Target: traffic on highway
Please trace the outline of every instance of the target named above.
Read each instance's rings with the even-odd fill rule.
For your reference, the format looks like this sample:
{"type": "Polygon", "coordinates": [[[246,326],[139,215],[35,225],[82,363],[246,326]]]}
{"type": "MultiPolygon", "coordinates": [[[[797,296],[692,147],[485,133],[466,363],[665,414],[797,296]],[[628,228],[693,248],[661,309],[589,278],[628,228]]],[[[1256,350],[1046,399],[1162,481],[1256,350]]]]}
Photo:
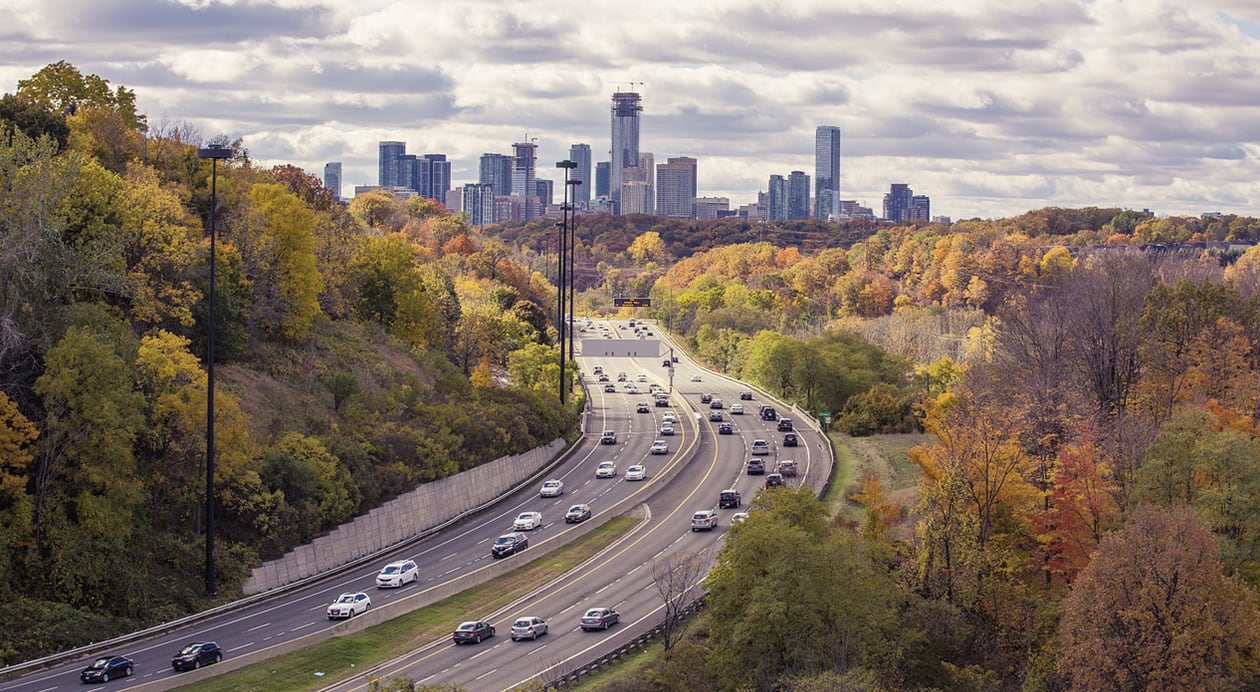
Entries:
{"type": "Polygon", "coordinates": [[[347,633],[432,602],[521,565],[615,515],[635,509],[644,520],[573,571],[493,613],[467,613],[450,624],[450,634],[345,680],[328,680],[327,690],[366,690],[370,677],[405,675],[422,684],[456,684],[472,689],[507,689],[532,679],[555,680],[661,623],[665,606],[653,583],[652,563],[668,553],[696,554],[711,564],[736,514],[746,515],[749,501],[767,486],[823,486],[832,468],[826,441],[802,417],[741,383],[704,370],[681,355],[651,323],[592,319],[582,327],[607,339],[659,340],[665,349],[637,358],[579,354],[576,360],[589,401],[584,440],[561,462],[481,514],[370,561],[244,607],[202,619],[157,636],[1,683],[0,691],[41,691],[82,686],[80,674],[101,657],[126,658],[128,675],[98,682],[112,689],[166,689],[193,678],[228,672],[243,663],[296,649],[335,633],[347,633]],[[172,659],[193,644],[214,642],[213,656],[176,666],[172,659]],[[693,530],[698,513],[705,513],[704,530],[693,530]]]}

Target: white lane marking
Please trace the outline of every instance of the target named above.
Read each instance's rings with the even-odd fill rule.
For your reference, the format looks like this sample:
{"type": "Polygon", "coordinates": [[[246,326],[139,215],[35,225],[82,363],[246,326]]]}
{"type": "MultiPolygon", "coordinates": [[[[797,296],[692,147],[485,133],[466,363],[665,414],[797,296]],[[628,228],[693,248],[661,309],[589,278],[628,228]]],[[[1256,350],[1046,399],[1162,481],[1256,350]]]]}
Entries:
{"type": "Polygon", "coordinates": [[[239,646],[228,649],[227,650],[229,653],[250,647],[254,645],[252,641],[245,644],[239,645],[239,646]]]}
{"type": "Polygon", "coordinates": [[[474,678],[474,681],[479,680],[493,674],[493,673],[497,672],[498,668],[496,668],[481,675],[474,678]]]}
{"type": "Polygon", "coordinates": [[[251,632],[270,626],[271,624],[270,622],[262,624],[247,629],[247,632],[251,632]]]}
{"type": "Polygon", "coordinates": [[[289,631],[295,631],[317,624],[314,622],[310,622],[294,627],[289,631]]]}
{"type": "Polygon", "coordinates": [[[439,561],[444,561],[454,557],[458,556],[458,552],[454,553],[452,553],[440,559],[439,561]]]}

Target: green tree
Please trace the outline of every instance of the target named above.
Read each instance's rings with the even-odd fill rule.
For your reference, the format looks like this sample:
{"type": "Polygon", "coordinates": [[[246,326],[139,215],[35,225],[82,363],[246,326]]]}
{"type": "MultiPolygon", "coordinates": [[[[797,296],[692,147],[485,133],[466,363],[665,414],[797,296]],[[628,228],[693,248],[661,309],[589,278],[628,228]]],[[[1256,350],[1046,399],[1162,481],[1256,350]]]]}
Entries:
{"type": "Polygon", "coordinates": [[[862,540],[847,529],[828,530],[825,509],[807,488],[760,493],[753,503],[750,518],[728,534],[727,542],[706,583],[710,591],[706,607],[712,620],[723,624],[710,630],[712,648],[707,665],[723,689],[772,689],[787,675],[812,675],[828,670],[841,672],[863,666],[879,667],[887,665],[895,648],[899,591],[887,573],[876,565],[862,540]]]}
{"type": "Polygon", "coordinates": [[[283,434],[272,447],[264,452],[261,478],[268,487],[283,492],[285,502],[295,511],[297,524],[293,527],[303,540],[308,540],[324,529],[335,525],[350,516],[357,506],[358,494],[352,478],[320,441],[293,431],[283,434]]]}
{"type": "Polygon", "coordinates": [[[1260,682],[1260,611],[1255,594],[1237,579],[1223,577],[1212,534],[1196,521],[1190,508],[1165,509],[1144,507],[1137,509],[1126,528],[1104,538],[1092,562],[1083,570],[1066,599],[1060,629],[1062,652],[1057,668],[1067,678],[1071,689],[1248,689],[1260,682]]]}
{"type": "Polygon", "coordinates": [[[141,132],[146,129],[146,118],[136,111],[135,92],[122,86],[112,89],[108,81],[94,74],[84,75],[70,63],[63,60],[46,66],[29,78],[18,81],[18,96],[60,113],[71,113],[83,107],[116,111],[128,127],[141,132]]]}

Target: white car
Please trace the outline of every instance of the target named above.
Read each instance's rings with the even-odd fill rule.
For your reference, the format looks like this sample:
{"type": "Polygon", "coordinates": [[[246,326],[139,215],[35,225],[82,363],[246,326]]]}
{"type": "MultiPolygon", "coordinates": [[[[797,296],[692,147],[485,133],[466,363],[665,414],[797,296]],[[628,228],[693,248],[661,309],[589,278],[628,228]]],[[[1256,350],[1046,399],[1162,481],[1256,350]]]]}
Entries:
{"type": "Polygon", "coordinates": [[[362,592],[342,593],[327,609],[327,619],[346,619],[367,611],[371,606],[371,601],[367,594],[362,592]]]}
{"type": "Polygon", "coordinates": [[[650,407],[647,402],[642,401],[637,403],[636,408],[637,413],[650,413],[650,407]]]}
{"type": "Polygon", "coordinates": [[[667,442],[663,440],[655,440],[650,447],[650,454],[656,455],[669,453],[669,447],[667,442]]]}
{"type": "Polygon", "coordinates": [[[712,530],[716,528],[718,524],[718,515],[716,511],[712,510],[701,510],[694,513],[691,522],[691,531],[712,530]]]}
{"type": "Polygon", "coordinates": [[[534,511],[520,513],[515,520],[513,526],[513,531],[529,531],[541,527],[543,523],[543,518],[541,513],[534,511]]]}
{"type": "Polygon", "coordinates": [[[562,481],[553,479],[544,482],[540,490],[540,496],[544,498],[557,497],[563,494],[564,490],[564,485],[562,481]]]}
{"type": "Polygon", "coordinates": [[[640,481],[645,480],[646,476],[645,466],[636,464],[629,467],[626,472],[624,477],[626,481],[640,481]]]}
{"type": "Polygon", "coordinates": [[[616,477],[617,473],[615,462],[606,461],[600,463],[597,467],[595,474],[597,478],[611,478],[616,477]]]}
{"type": "Polygon", "coordinates": [[[529,616],[517,618],[513,623],[511,630],[511,641],[518,641],[526,638],[533,640],[548,633],[548,625],[546,621],[539,617],[529,616]]]}
{"type": "Polygon", "coordinates": [[[638,394],[639,392],[637,386],[633,383],[628,383],[625,387],[625,392],[629,394],[638,394]]]}
{"type": "Polygon", "coordinates": [[[731,515],[731,519],[730,520],[732,524],[742,523],[747,520],[749,516],[748,512],[740,511],[742,512],[737,512],[731,515]]]}
{"type": "Polygon", "coordinates": [[[648,377],[646,373],[639,373],[636,378],[638,382],[646,382],[648,381],[648,377]]]}
{"type": "Polygon", "coordinates": [[[742,404],[735,403],[737,404],[732,404],[729,408],[729,412],[733,415],[741,415],[745,412],[742,404]]]}
{"type": "Polygon", "coordinates": [[[751,455],[758,456],[768,455],[770,451],[767,441],[763,439],[755,439],[751,446],[751,455]]]}
{"type": "Polygon", "coordinates": [[[376,587],[381,588],[394,588],[403,586],[404,584],[417,582],[418,576],[418,565],[413,559],[392,562],[383,567],[376,579],[376,587]]]}
{"type": "Polygon", "coordinates": [[[667,410],[669,411],[664,412],[661,417],[662,423],[670,423],[672,424],[677,422],[676,414],[671,410],[667,410]]]}
{"type": "Polygon", "coordinates": [[[699,374],[695,374],[690,377],[690,381],[693,382],[701,382],[702,380],[701,376],[699,374]]]}
{"type": "Polygon", "coordinates": [[[660,427],[660,434],[664,436],[673,435],[675,434],[675,428],[673,423],[669,422],[663,422],[660,427]]]}

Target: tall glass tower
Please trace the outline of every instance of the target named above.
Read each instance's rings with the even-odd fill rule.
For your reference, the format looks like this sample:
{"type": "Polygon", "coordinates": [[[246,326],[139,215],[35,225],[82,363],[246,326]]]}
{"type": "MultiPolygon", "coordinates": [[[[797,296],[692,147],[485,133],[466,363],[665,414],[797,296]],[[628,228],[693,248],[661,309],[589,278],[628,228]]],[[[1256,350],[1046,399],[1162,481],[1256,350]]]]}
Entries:
{"type": "Polygon", "coordinates": [[[577,166],[572,172],[572,178],[582,182],[578,185],[573,185],[570,195],[571,200],[575,205],[584,208],[588,206],[591,198],[591,191],[593,187],[591,147],[587,144],[581,143],[571,144],[569,159],[575,162],[577,166]]]}
{"type": "Polygon", "coordinates": [[[619,200],[621,187],[623,182],[623,169],[637,167],[639,163],[639,120],[642,109],[638,92],[615,92],[612,97],[611,114],[611,157],[609,189],[610,198],[615,201],[619,200]]]}
{"type": "Polygon", "coordinates": [[[525,208],[523,220],[528,220],[540,216],[539,203],[537,195],[536,172],[536,153],[537,145],[531,142],[513,143],[514,156],[512,162],[511,194],[519,196],[523,199],[525,208]]]}
{"type": "Polygon", "coordinates": [[[815,161],[815,193],[814,218],[825,220],[831,215],[839,214],[840,188],[840,151],[841,135],[840,128],[836,126],[818,126],[816,132],[815,161]]]}
{"type": "Polygon", "coordinates": [[[400,176],[400,169],[399,162],[405,154],[406,146],[404,142],[398,141],[379,141],[378,186],[385,187],[409,186],[410,181],[401,181],[400,176]]]}

